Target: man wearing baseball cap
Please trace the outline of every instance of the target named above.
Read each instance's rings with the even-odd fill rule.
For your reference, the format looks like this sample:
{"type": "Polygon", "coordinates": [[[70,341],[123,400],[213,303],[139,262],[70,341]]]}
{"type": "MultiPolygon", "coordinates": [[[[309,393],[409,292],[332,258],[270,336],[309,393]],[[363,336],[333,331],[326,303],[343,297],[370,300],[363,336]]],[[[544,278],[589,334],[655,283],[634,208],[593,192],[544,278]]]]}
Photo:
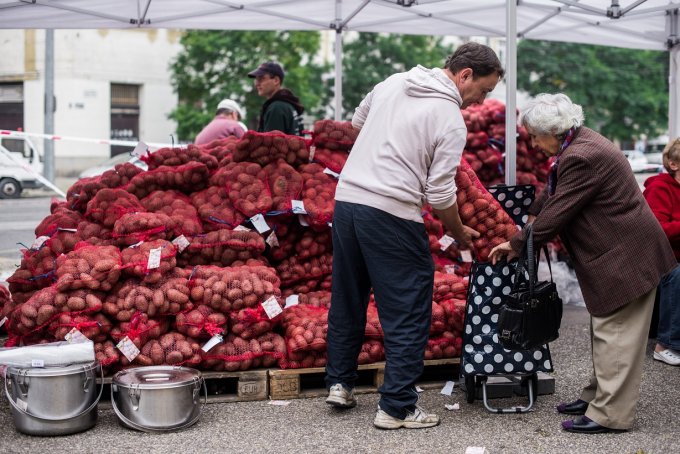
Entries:
{"type": "Polygon", "coordinates": [[[230,99],[224,99],[218,104],[216,114],[213,120],[207,125],[203,129],[197,136],[194,142],[197,145],[207,144],[214,140],[234,136],[240,139],[248,128],[240,121],[244,116],[243,110],[239,104],[230,99]]]}
{"type": "Polygon", "coordinates": [[[249,73],[248,77],[255,79],[254,84],[257,94],[268,99],[263,104],[259,120],[258,132],[265,132],[277,130],[290,135],[302,135],[302,121],[301,116],[304,111],[299,99],[292,91],[281,87],[285,75],[281,66],[275,62],[267,61],[249,73]]]}

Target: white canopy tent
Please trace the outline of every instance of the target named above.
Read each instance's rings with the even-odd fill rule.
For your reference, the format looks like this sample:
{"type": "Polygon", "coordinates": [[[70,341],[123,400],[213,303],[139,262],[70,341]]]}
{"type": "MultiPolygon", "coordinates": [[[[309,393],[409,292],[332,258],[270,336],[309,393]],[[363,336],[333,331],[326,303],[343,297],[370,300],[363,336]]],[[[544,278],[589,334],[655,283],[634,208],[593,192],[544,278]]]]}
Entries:
{"type": "MultiPolygon", "coordinates": [[[[640,49],[670,50],[669,135],[675,138],[680,130],[678,113],[680,49],[678,36],[680,1],[668,0],[519,0],[513,1],[489,0],[184,0],[0,0],[0,28],[69,28],[162,28],[256,30],[336,30],[336,115],[340,115],[342,90],[342,32],[349,31],[380,32],[413,34],[506,37],[507,109],[513,112],[516,102],[516,38],[564,41],[640,49]]],[[[506,183],[515,184],[515,143],[509,140],[506,149],[506,183]]],[[[506,131],[515,131],[516,118],[509,114],[506,118],[506,131]]]]}

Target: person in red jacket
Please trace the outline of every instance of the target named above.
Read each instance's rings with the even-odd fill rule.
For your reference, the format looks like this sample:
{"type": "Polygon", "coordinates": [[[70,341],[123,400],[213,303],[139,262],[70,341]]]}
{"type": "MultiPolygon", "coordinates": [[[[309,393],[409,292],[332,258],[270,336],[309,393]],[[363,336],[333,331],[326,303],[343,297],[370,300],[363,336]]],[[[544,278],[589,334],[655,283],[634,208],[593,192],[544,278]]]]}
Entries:
{"type": "MultiPolygon", "coordinates": [[[[664,173],[648,178],[644,184],[645,188],[643,193],[651,209],[661,225],[671,244],[676,259],[680,262],[680,137],[668,143],[662,154],[664,166],[668,173],[664,173]]],[[[659,287],[659,321],[657,335],[657,342],[653,355],[654,359],[676,367],[680,364],[680,267],[677,267],[663,279],[659,287]]]]}

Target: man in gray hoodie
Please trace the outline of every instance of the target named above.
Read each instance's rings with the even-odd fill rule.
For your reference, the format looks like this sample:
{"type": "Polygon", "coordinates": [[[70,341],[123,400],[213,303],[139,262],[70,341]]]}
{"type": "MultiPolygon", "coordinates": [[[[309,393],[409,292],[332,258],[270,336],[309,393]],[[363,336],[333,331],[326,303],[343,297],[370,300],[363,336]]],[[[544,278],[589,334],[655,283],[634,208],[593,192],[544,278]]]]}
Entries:
{"type": "Polygon", "coordinates": [[[373,289],[383,331],[386,360],[384,383],[379,390],[381,397],[373,425],[385,429],[433,427],[439,423],[439,418],[419,407],[415,383],[423,370],[423,358],[430,328],[434,269],[421,213],[424,201],[428,202],[462,248],[470,248],[472,240],[478,233],[463,225],[458,214],[454,176],[460,163],[468,132],[460,110],[472,104],[483,102],[487,94],[494,89],[504,72],[496,54],[487,46],[470,42],[459,47],[447,60],[444,68],[427,69],[419,65],[407,72],[393,75],[374,87],[357,108],[352,119],[353,126],[361,131],[343,170],[336,191],[336,203],[332,229],[333,247],[332,303],[328,319],[326,383],[330,392],[326,402],[336,407],[349,408],[356,406],[354,387],[357,376],[357,360],[363,341],[369,295],[373,289]]]}

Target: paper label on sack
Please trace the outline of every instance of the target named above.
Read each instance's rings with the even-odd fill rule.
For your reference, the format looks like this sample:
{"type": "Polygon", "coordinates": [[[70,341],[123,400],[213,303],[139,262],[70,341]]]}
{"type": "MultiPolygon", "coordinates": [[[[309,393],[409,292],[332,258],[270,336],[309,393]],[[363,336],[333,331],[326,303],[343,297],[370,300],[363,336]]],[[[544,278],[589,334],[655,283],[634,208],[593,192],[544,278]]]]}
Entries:
{"type": "Polygon", "coordinates": [[[291,202],[293,214],[308,214],[305,209],[304,204],[302,200],[292,200],[291,202]]]}
{"type": "Polygon", "coordinates": [[[154,269],[159,268],[161,259],[161,254],[162,248],[161,248],[150,249],[149,256],[147,265],[147,269],[154,269]]]}
{"type": "Polygon", "coordinates": [[[453,244],[455,240],[451,237],[445,234],[438,241],[440,245],[440,250],[444,251],[453,244]]]}
{"type": "Polygon", "coordinates": [[[248,232],[252,231],[251,229],[242,225],[239,225],[232,230],[234,231],[248,231],[248,232]]]}
{"type": "Polygon", "coordinates": [[[67,228],[60,228],[62,227],[58,228],[58,231],[63,231],[68,232],[77,233],[77,229],[67,228]]]}
{"type": "Polygon", "coordinates": [[[256,215],[250,218],[250,220],[253,225],[257,231],[259,233],[263,233],[268,231],[271,229],[267,223],[263,215],[261,214],[256,214],[256,215]]]}
{"type": "Polygon", "coordinates": [[[65,339],[66,342],[71,343],[80,343],[87,342],[90,340],[89,339],[81,333],[78,329],[74,327],[70,332],[66,334],[65,339]]]}
{"type": "Polygon", "coordinates": [[[223,342],[223,338],[221,334],[216,334],[212,336],[212,337],[202,348],[203,351],[207,353],[208,351],[218,344],[223,342]]]}
{"type": "Polygon", "coordinates": [[[144,141],[139,141],[137,145],[135,147],[130,154],[137,157],[141,157],[146,155],[148,150],[148,145],[143,142],[144,141]]]}
{"type": "Polygon", "coordinates": [[[271,297],[262,303],[262,306],[270,320],[274,318],[283,312],[275,296],[271,296],[271,297]]]}
{"type": "Polygon", "coordinates": [[[303,215],[298,215],[298,218],[300,225],[307,227],[309,226],[309,223],[307,221],[306,217],[303,215]]]}
{"type": "Polygon", "coordinates": [[[20,409],[24,411],[27,411],[27,401],[17,398],[15,402],[20,409]]]}
{"type": "Polygon", "coordinates": [[[31,362],[31,367],[35,367],[40,368],[44,367],[44,360],[40,359],[32,359],[31,362]]]}
{"type": "Polygon", "coordinates": [[[30,247],[31,250],[37,250],[51,237],[47,236],[42,235],[44,236],[37,237],[30,247]]]}
{"type": "Polygon", "coordinates": [[[178,236],[180,237],[175,238],[172,242],[177,248],[179,253],[183,252],[190,244],[189,240],[183,235],[178,236]]]}
{"type": "Polygon", "coordinates": [[[468,250],[461,250],[460,252],[461,258],[463,261],[464,262],[469,263],[473,261],[471,252],[468,250]]]}
{"type": "Polygon", "coordinates": [[[129,338],[130,337],[125,336],[116,346],[131,363],[140,353],[140,351],[137,347],[129,338]]]}
{"type": "Polygon", "coordinates": [[[449,396],[452,394],[454,387],[455,383],[452,381],[447,381],[446,383],[440,392],[440,393],[444,395],[449,396]]]}
{"type": "Polygon", "coordinates": [[[339,180],[340,174],[328,168],[325,168],[323,172],[324,173],[329,175],[339,180]]]}
{"type": "Polygon", "coordinates": [[[140,241],[136,243],[129,246],[128,248],[136,248],[140,246],[143,242],[144,241],[140,241]]]}
{"type": "Polygon", "coordinates": [[[287,308],[298,305],[299,303],[299,296],[298,294],[295,294],[291,295],[286,298],[285,305],[284,309],[287,308]]]}
{"type": "Polygon", "coordinates": [[[316,147],[315,145],[311,145],[309,148],[310,153],[309,156],[309,162],[312,162],[314,158],[315,150],[316,152],[316,147]]]}
{"type": "Polygon", "coordinates": [[[4,317],[0,320],[0,327],[2,327],[7,321],[8,320],[6,316],[4,317]]]}
{"type": "Polygon", "coordinates": [[[445,264],[444,269],[447,274],[455,274],[456,268],[456,266],[454,265],[446,265],[445,264]]]}
{"type": "Polygon", "coordinates": [[[460,408],[459,402],[454,404],[445,404],[445,408],[450,411],[459,410],[460,408]]]}
{"type": "Polygon", "coordinates": [[[279,244],[278,239],[274,231],[266,238],[266,242],[270,247],[274,248],[279,247],[279,244]]]}

